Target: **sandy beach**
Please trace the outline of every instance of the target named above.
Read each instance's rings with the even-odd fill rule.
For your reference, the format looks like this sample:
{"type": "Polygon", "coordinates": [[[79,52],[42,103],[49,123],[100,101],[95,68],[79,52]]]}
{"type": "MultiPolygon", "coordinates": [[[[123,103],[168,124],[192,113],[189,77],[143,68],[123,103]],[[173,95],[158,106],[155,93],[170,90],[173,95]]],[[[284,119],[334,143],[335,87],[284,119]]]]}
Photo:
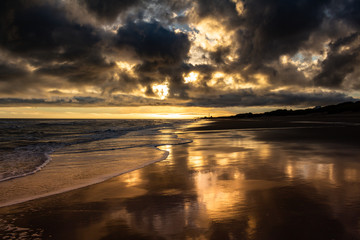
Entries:
{"type": "Polygon", "coordinates": [[[94,185],[60,194],[0,208],[0,239],[7,239],[267,239],[360,239],[360,127],[356,117],[349,117],[345,122],[336,117],[332,119],[301,119],[297,122],[293,119],[228,120],[224,119],[200,120],[175,132],[179,137],[194,140],[190,143],[178,145],[166,145],[158,148],[169,152],[169,156],[164,160],[94,185]]]}

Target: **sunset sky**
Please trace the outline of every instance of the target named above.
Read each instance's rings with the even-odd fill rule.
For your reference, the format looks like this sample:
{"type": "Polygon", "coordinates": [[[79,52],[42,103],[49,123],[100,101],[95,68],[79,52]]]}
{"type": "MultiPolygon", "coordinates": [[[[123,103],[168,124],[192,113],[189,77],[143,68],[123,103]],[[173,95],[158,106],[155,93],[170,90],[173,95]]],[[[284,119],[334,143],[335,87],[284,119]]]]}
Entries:
{"type": "Polygon", "coordinates": [[[360,99],[360,1],[350,0],[148,0],[1,0],[0,5],[0,117],[63,118],[185,118],[198,117],[210,114],[214,116],[247,112],[259,112],[279,108],[296,108],[332,104],[347,101],[354,101],[360,99]]]}

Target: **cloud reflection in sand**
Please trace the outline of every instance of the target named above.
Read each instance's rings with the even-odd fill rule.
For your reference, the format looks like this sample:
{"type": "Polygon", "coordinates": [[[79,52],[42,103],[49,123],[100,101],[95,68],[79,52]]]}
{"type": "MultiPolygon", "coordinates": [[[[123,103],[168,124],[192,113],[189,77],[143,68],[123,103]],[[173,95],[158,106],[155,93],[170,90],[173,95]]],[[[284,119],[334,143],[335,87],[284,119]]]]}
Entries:
{"type": "MultiPolygon", "coordinates": [[[[65,194],[61,198],[65,205],[62,214],[69,214],[75,219],[67,209],[80,208],[83,215],[85,208],[92,217],[85,221],[73,221],[82,226],[76,226],[76,236],[86,236],[87,240],[93,237],[112,239],[122,235],[124,239],[315,239],[355,239],[360,237],[360,203],[360,165],[358,161],[359,152],[358,148],[341,142],[332,143],[314,138],[306,142],[300,139],[280,138],[281,134],[291,134],[300,130],[292,129],[274,130],[240,130],[189,132],[177,132],[180,138],[193,139],[193,143],[182,145],[168,145],[159,147],[169,152],[169,157],[165,160],[94,186],[72,193],[65,194]],[[102,210],[94,213],[94,206],[102,210]],[[81,199],[80,204],[76,204],[77,199],[81,199]]],[[[71,233],[74,224],[65,227],[71,233]]],[[[56,218],[47,218],[47,221],[56,221],[56,218]]],[[[45,199],[41,206],[47,205],[45,199]]]]}
{"type": "MultiPolygon", "coordinates": [[[[228,223],[229,228],[227,234],[233,234],[230,226],[234,224],[244,236],[250,239],[261,236],[268,229],[264,227],[264,219],[267,216],[275,221],[269,225],[276,225],[283,221],[284,216],[278,212],[277,208],[286,208],[273,201],[277,198],[276,191],[280,194],[287,189],[304,189],[305,195],[301,197],[315,202],[309,206],[310,209],[321,203],[330,208],[330,212],[319,210],[322,217],[329,218],[350,201],[360,195],[358,191],[353,192],[353,187],[342,185],[348,182],[359,182],[359,168],[351,168],[356,152],[351,153],[348,148],[346,154],[341,150],[333,149],[337,154],[329,154],[328,145],[320,143],[316,144],[296,143],[302,146],[294,151],[294,142],[284,143],[257,140],[254,131],[240,131],[211,132],[200,134],[191,145],[183,146],[166,146],[162,148],[172,152],[166,162],[158,164],[142,171],[159,168],[155,171],[176,171],[180,161],[184,168],[182,172],[188,174],[178,181],[186,179],[189,189],[185,190],[189,195],[184,194],[184,190],[174,191],[173,198],[180,198],[178,203],[173,205],[170,209],[165,208],[153,220],[159,235],[168,237],[177,232],[180,227],[188,234],[196,239],[206,238],[213,234],[217,235],[215,227],[216,223],[228,223]],[[161,164],[165,164],[171,169],[161,169],[161,164]],[[329,199],[325,202],[316,202],[319,198],[329,199]],[[338,194],[341,186],[343,195],[338,194]],[[192,235],[185,229],[191,229],[192,235]],[[177,229],[174,233],[169,229],[177,229]],[[342,162],[338,162],[341,156],[342,162]]],[[[147,178],[151,186],[154,179],[147,178]]],[[[144,228],[139,225],[133,227],[137,229],[144,228]]],[[[126,216],[131,218],[136,212],[126,216]]],[[[287,206],[287,208],[298,208],[295,206],[287,206]]],[[[163,178],[164,183],[169,181],[163,178]]],[[[170,181],[177,182],[176,178],[170,181]]],[[[174,174],[174,178],[180,175],[174,174]]]]}

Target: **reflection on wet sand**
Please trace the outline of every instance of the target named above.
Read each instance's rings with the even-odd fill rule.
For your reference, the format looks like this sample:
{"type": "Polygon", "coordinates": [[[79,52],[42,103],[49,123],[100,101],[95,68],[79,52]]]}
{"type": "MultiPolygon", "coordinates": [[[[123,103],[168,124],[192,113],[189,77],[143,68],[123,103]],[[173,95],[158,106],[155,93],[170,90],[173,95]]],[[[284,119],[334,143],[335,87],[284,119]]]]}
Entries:
{"type": "MultiPolygon", "coordinates": [[[[203,131],[190,131],[178,132],[179,137],[193,139],[193,143],[182,145],[170,145],[159,147],[171,153],[166,160],[90,187],[0,210],[4,220],[0,224],[0,228],[6,224],[27,229],[39,229],[41,237],[47,238],[51,235],[57,239],[296,239],[360,239],[360,167],[359,156],[360,150],[356,147],[340,143],[330,143],[320,140],[305,141],[290,139],[267,139],[266,134],[280,134],[278,129],[263,131],[255,130],[203,131]]],[[[30,234],[30,230],[18,230],[23,234],[30,234]]],[[[296,130],[286,129],[289,133],[296,130]]],[[[2,237],[8,233],[5,230],[2,237]]]]}

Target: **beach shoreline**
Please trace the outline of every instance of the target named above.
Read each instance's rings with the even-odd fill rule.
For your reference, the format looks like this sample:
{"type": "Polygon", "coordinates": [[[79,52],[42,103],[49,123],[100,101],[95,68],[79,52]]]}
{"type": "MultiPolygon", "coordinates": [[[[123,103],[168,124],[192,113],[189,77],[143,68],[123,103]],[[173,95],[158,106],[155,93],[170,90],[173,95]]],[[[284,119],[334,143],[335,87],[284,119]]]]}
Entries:
{"type": "Polygon", "coordinates": [[[265,239],[360,239],[360,233],[355,220],[359,220],[359,205],[356,200],[360,195],[360,163],[357,157],[359,153],[358,131],[360,127],[352,120],[350,124],[330,123],[314,123],[310,120],[305,124],[300,122],[296,125],[279,127],[275,123],[269,127],[265,120],[256,124],[237,120],[213,119],[209,121],[196,121],[186,128],[174,130],[180,138],[193,139],[192,143],[181,145],[167,145],[159,147],[161,150],[169,152],[169,156],[164,160],[110,179],[104,182],[48,197],[6,207],[0,208],[0,226],[2,238],[14,236],[25,239],[158,239],[218,239],[222,238],[265,239]]]}

